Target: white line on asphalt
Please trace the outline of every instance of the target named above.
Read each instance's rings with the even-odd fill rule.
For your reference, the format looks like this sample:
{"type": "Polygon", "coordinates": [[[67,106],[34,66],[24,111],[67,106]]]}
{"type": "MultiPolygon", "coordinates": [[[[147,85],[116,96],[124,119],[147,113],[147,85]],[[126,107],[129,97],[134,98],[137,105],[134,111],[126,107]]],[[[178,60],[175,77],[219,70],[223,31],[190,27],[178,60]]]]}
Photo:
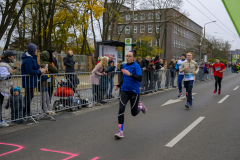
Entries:
{"type": "Polygon", "coordinates": [[[226,95],[223,99],[218,102],[219,103],[223,103],[229,96],[230,95],[226,95]]]}
{"type": "Polygon", "coordinates": [[[232,90],[236,90],[240,87],[238,86],[234,89],[232,90]]]}
{"type": "Polygon", "coordinates": [[[188,133],[195,127],[198,125],[196,124],[198,124],[206,117],[200,117],[190,125],[178,135],[167,144],[164,146],[168,147],[172,147],[178,142],[188,133]]]}

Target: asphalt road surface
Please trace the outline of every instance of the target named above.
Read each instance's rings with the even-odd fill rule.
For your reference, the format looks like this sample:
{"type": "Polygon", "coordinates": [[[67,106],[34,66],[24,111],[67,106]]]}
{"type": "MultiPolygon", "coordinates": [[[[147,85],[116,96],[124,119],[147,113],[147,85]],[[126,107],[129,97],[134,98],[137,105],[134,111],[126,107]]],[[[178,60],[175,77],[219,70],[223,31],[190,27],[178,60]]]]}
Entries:
{"type": "Polygon", "coordinates": [[[99,160],[240,160],[240,108],[239,104],[240,96],[240,74],[232,74],[224,77],[222,84],[222,95],[213,94],[214,88],[214,80],[197,83],[193,89],[194,97],[193,106],[188,110],[185,109],[186,98],[177,99],[178,89],[162,93],[145,95],[140,98],[145,104],[148,109],[147,115],[140,114],[135,117],[131,117],[129,105],[125,113],[124,138],[119,140],[114,140],[114,135],[118,130],[117,118],[118,112],[118,102],[109,103],[110,106],[102,108],[82,114],[76,114],[67,118],[57,120],[56,122],[41,123],[28,128],[6,134],[0,135],[0,160],[99,160]]]}

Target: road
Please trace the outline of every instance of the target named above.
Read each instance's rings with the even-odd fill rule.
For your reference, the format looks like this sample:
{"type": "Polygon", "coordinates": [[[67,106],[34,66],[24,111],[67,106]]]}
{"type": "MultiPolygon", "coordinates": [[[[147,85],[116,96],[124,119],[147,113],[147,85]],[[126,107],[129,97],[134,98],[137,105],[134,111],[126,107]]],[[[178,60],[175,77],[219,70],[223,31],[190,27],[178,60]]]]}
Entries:
{"type": "Polygon", "coordinates": [[[214,160],[236,160],[240,159],[240,111],[239,102],[240,88],[236,88],[240,83],[240,78],[239,74],[232,74],[224,77],[222,84],[222,95],[213,94],[214,84],[214,80],[196,83],[193,89],[194,97],[193,106],[188,110],[185,109],[186,98],[171,104],[163,105],[170,100],[177,100],[178,89],[174,89],[163,93],[141,96],[141,100],[147,105],[148,111],[146,115],[140,114],[135,117],[131,117],[130,108],[126,109],[125,117],[124,134],[125,138],[120,140],[114,140],[114,134],[118,129],[117,120],[118,102],[109,103],[107,107],[102,108],[82,114],[76,114],[67,118],[57,120],[56,122],[41,123],[28,128],[6,134],[0,135],[0,159],[3,160],[104,160],[214,160]]]}

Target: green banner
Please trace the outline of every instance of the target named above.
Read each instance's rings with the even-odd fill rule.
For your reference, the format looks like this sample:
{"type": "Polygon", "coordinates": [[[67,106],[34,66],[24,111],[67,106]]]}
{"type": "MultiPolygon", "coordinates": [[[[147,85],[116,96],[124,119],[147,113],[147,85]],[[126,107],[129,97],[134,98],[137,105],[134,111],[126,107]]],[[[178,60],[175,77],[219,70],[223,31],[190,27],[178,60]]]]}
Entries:
{"type": "Polygon", "coordinates": [[[240,38],[240,16],[239,18],[240,14],[240,0],[222,0],[223,3],[233,23],[239,35],[240,38]]]}

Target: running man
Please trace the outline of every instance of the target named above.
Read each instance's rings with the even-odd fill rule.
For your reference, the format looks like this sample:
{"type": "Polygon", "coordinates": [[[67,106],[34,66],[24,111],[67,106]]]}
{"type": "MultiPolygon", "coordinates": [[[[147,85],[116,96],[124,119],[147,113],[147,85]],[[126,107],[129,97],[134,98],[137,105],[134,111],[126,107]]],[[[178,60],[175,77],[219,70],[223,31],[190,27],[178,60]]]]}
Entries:
{"type": "Polygon", "coordinates": [[[124,137],[123,133],[124,117],[125,108],[129,100],[130,100],[131,108],[131,112],[133,116],[136,116],[141,110],[144,114],[147,112],[147,108],[144,106],[143,102],[139,102],[140,90],[139,82],[143,81],[142,80],[142,74],[141,67],[135,62],[134,62],[136,54],[135,50],[128,52],[126,56],[127,64],[124,64],[121,71],[123,72],[123,80],[116,86],[115,90],[117,90],[120,88],[121,93],[120,94],[119,110],[118,117],[119,129],[118,133],[115,134],[115,138],[119,139],[124,137]]]}
{"type": "MultiPolygon", "coordinates": [[[[183,97],[182,88],[182,83],[184,76],[184,72],[180,73],[179,71],[178,82],[179,93],[178,97],[179,99],[182,95],[183,97]]],[[[182,54],[181,59],[182,60],[178,60],[176,65],[176,69],[180,71],[182,63],[186,61],[186,54],[182,54]]],[[[186,97],[188,93],[187,92],[186,90],[186,97]]]]}
{"type": "Polygon", "coordinates": [[[193,54],[192,56],[192,52],[188,52],[187,55],[187,61],[183,62],[181,66],[180,73],[183,73],[184,71],[184,86],[186,89],[188,93],[187,100],[187,102],[185,106],[188,109],[191,105],[192,107],[193,102],[192,95],[192,90],[194,83],[195,77],[199,70],[198,64],[194,61],[192,60],[193,54]]]}
{"type": "Polygon", "coordinates": [[[220,95],[221,93],[221,83],[223,76],[223,72],[227,71],[226,70],[225,65],[221,63],[220,64],[220,60],[217,56],[216,60],[216,64],[215,62],[212,67],[213,69],[211,71],[211,75],[212,77],[212,73],[214,69],[215,86],[215,89],[213,93],[215,94],[217,91],[217,83],[219,86],[218,94],[220,95]]]}

